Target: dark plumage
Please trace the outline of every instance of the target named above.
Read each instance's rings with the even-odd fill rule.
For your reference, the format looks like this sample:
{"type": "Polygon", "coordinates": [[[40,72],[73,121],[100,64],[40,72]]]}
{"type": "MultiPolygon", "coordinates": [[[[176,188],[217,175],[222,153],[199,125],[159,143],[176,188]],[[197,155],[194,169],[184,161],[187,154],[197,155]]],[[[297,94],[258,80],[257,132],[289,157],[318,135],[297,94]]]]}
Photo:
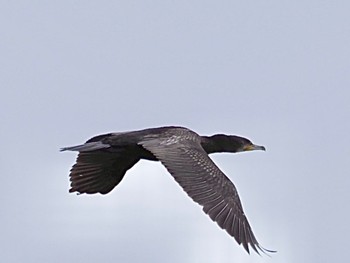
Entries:
{"type": "Polygon", "coordinates": [[[236,239],[245,249],[249,253],[249,245],[259,254],[258,250],[272,252],[263,248],[256,239],[245,215],[236,189],[233,184],[208,156],[208,154],[220,152],[237,152],[255,150],[265,150],[264,146],[257,146],[247,139],[237,136],[226,135],[200,136],[196,133],[186,128],[180,127],[160,127],[136,131],[116,133],[111,133],[94,137],[82,145],[63,148],[62,150],[80,151],[76,162],[72,168],[70,175],[71,187],[70,192],[74,192],[92,194],[96,193],[107,194],[120,182],[128,169],[129,169],[141,159],[160,161],[190,197],[203,207],[204,212],[223,229],[236,239]]]}

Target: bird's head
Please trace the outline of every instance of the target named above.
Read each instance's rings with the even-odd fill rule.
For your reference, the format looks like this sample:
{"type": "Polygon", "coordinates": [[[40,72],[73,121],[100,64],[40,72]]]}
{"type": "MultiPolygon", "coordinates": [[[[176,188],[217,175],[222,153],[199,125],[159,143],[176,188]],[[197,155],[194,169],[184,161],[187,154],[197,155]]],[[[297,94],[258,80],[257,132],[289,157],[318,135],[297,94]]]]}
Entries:
{"type": "Polygon", "coordinates": [[[265,147],[263,146],[253,144],[251,141],[245,138],[237,136],[232,136],[237,138],[236,139],[240,141],[241,145],[238,149],[237,152],[249,151],[260,150],[266,151],[265,147]]]}
{"type": "Polygon", "coordinates": [[[210,145],[212,149],[209,150],[208,153],[212,152],[234,152],[232,153],[239,152],[258,150],[262,150],[264,151],[266,150],[264,146],[257,145],[253,144],[250,140],[243,137],[232,135],[217,134],[207,138],[211,141],[210,145]]]}

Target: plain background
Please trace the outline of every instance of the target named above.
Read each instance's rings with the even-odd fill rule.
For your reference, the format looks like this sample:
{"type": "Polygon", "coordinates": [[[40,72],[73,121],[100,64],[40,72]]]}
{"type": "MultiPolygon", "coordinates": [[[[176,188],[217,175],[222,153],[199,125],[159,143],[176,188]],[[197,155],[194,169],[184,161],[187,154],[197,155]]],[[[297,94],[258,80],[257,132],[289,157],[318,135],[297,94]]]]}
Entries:
{"type": "Polygon", "coordinates": [[[0,103],[1,129],[0,178],[1,182],[0,253],[2,262],[234,262],[342,262],[348,257],[349,213],[349,167],[350,145],[349,137],[350,1],[132,1],[2,1],[0,13],[0,103]],[[179,125],[188,127],[203,135],[222,133],[242,135],[266,147],[268,151],[236,154],[218,154],[211,157],[232,180],[238,189],[245,211],[256,236],[264,247],[279,250],[273,257],[249,255],[203,213],[200,207],[189,199],[160,163],[142,161],[132,168],[118,187],[108,195],[69,195],[69,170],[76,157],[76,153],[60,153],[58,148],[82,143],[89,138],[100,133],[133,130],[164,125],[179,125]]]}

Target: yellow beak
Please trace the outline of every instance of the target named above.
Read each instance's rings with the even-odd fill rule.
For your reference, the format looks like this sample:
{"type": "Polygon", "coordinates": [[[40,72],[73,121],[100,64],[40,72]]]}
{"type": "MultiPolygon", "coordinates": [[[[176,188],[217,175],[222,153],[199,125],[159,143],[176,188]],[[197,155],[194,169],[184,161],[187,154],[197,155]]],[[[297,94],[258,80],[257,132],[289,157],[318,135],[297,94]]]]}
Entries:
{"type": "Polygon", "coordinates": [[[250,145],[246,145],[243,147],[243,151],[247,151],[260,150],[266,151],[266,150],[264,146],[255,145],[253,144],[248,144],[250,145]]]}

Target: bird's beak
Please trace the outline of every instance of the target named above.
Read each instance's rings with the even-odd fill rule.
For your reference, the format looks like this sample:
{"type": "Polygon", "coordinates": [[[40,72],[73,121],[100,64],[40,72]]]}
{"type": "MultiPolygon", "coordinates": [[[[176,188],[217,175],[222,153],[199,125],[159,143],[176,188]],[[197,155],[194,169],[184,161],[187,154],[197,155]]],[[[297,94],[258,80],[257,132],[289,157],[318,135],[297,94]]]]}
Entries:
{"type": "Polygon", "coordinates": [[[243,147],[243,151],[247,151],[260,150],[266,151],[265,147],[263,146],[256,145],[252,144],[248,145],[246,145],[243,147]]]}

